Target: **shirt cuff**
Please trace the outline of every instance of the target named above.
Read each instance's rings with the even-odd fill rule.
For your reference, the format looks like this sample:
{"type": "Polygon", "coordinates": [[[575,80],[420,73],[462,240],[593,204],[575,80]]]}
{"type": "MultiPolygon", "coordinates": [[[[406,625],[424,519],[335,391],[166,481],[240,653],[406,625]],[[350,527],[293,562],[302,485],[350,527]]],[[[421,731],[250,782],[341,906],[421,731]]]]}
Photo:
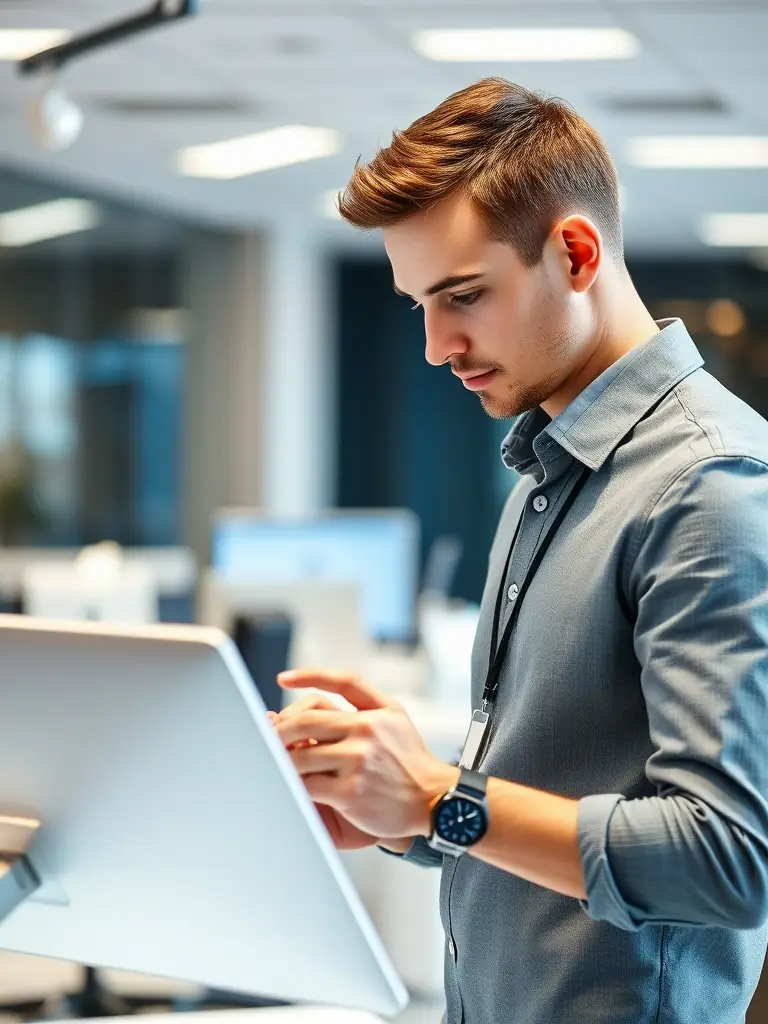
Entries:
{"type": "Polygon", "coordinates": [[[628,905],[622,896],[617,885],[610,865],[608,849],[608,834],[611,818],[618,804],[626,798],[619,794],[599,794],[583,798],[579,801],[578,816],[578,841],[585,881],[587,899],[578,901],[586,914],[595,921],[604,920],[624,930],[637,931],[643,923],[634,919],[628,905]]]}

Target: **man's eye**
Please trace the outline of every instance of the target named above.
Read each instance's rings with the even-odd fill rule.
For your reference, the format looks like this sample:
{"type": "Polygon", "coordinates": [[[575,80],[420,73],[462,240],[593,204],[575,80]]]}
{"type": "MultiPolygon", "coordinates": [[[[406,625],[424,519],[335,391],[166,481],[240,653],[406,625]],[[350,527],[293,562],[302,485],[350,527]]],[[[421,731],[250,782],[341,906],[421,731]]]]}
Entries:
{"type": "Polygon", "coordinates": [[[482,289],[471,292],[451,295],[450,300],[452,305],[465,307],[473,305],[482,293],[482,289]]]}

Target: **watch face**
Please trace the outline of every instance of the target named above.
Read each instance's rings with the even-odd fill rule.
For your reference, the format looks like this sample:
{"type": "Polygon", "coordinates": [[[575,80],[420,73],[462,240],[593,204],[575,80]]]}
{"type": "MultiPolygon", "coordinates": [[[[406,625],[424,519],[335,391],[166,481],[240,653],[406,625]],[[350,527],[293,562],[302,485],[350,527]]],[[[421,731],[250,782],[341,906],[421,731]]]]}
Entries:
{"type": "Polygon", "coordinates": [[[469,846],[474,844],[484,835],[486,828],[486,816],[483,810],[477,803],[456,795],[439,806],[435,822],[435,830],[442,839],[460,846],[469,846]]]}

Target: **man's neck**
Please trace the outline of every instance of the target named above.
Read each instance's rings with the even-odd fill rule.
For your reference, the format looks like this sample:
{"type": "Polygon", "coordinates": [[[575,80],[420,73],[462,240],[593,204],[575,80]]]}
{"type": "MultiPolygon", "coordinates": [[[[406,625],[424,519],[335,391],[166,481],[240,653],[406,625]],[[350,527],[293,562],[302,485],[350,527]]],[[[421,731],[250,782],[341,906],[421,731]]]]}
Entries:
{"type": "Polygon", "coordinates": [[[598,342],[587,361],[567,378],[556,392],[540,405],[553,421],[590,383],[628,352],[651,339],[659,332],[659,328],[631,285],[630,293],[624,296],[620,315],[615,317],[609,316],[604,320],[598,342]]]}

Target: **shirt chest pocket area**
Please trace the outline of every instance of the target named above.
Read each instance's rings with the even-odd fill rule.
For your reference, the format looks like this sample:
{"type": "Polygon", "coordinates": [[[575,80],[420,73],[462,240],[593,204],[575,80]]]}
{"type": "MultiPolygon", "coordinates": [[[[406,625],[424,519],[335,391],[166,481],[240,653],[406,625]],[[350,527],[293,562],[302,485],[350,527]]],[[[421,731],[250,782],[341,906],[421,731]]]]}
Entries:
{"type": "MultiPolygon", "coordinates": [[[[530,580],[518,613],[506,660],[504,676],[511,675],[517,686],[528,679],[575,679],[585,674],[613,671],[632,649],[631,611],[622,592],[619,547],[598,530],[585,530],[586,523],[579,523],[577,529],[570,531],[564,526],[554,538],[534,577],[530,580]]],[[[500,634],[511,615],[525,582],[525,570],[517,568],[513,557],[507,576],[498,584],[504,589],[500,634]]]]}

